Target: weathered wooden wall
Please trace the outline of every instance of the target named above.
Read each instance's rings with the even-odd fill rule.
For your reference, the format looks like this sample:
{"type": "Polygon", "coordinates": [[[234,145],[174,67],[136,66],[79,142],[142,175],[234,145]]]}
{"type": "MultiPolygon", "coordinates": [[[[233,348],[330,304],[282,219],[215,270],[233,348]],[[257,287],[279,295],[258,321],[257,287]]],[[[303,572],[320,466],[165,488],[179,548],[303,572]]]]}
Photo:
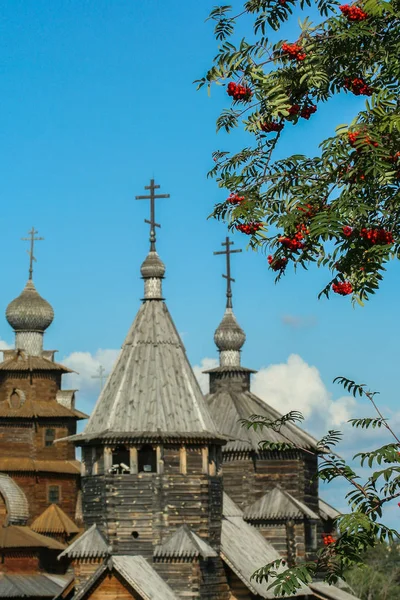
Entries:
{"type": "Polygon", "coordinates": [[[89,595],[90,600],[143,600],[143,598],[132,590],[127,588],[126,586],[114,572],[106,573],[99,581],[96,586],[89,595]]]}
{"type": "Polygon", "coordinates": [[[102,475],[82,477],[84,523],[89,528],[94,522],[105,531],[116,554],[142,554],[148,557],[152,556],[154,546],[169,538],[180,526],[186,523],[192,530],[208,541],[217,549],[219,548],[222,510],[222,482],[219,476],[213,477],[202,474],[171,474],[142,473],[135,475],[130,474],[118,475],[106,474],[102,475]]]}

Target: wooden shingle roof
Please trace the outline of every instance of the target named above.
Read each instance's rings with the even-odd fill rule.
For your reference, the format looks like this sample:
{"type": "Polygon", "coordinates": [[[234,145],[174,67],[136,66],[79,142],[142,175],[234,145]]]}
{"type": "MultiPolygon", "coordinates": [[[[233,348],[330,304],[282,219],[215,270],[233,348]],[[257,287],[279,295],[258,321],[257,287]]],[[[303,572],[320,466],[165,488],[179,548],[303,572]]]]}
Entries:
{"type": "Polygon", "coordinates": [[[81,463],[77,460],[35,460],[28,457],[10,457],[0,456],[0,472],[42,472],[80,475],[80,467],[81,463]]]}
{"type": "Polygon", "coordinates": [[[11,525],[9,526],[0,528],[0,549],[32,548],[46,548],[56,550],[64,550],[65,546],[56,540],[33,531],[30,527],[11,525]]]}
{"type": "Polygon", "coordinates": [[[113,556],[101,565],[74,597],[74,600],[82,600],[101,579],[106,573],[114,571],[119,574],[134,591],[141,600],[178,600],[178,598],[169,586],[146,560],[143,556],[120,555],[122,556],[113,556]]]}
{"type": "Polygon", "coordinates": [[[39,533],[48,534],[62,534],[71,535],[79,533],[80,530],[77,526],[57,504],[51,504],[42,514],[38,516],[32,524],[31,529],[39,533]]]}
{"type": "Polygon", "coordinates": [[[165,303],[161,300],[145,300],[140,308],[123,345],[122,350],[101,394],[83,433],[69,438],[78,441],[95,439],[128,438],[212,439],[225,441],[218,433],[207,407],[198,383],[186,355],[185,349],[165,303]]]}
{"type": "Polygon", "coordinates": [[[41,600],[45,598],[53,599],[58,595],[67,584],[71,576],[64,576],[48,574],[24,574],[0,573],[0,598],[14,598],[18,599],[25,598],[37,598],[41,600]]]}
{"type": "Polygon", "coordinates": [[[228,442],[223,449],[224,452],[244,451],[260,451],[260,442],[267,441],[275,443],[292,443],[296,448],[317,449],[317,440],[313,437],[298,427],[290,423],[283,425],[279,432],[270,428],[256,429],[247,429],[241,425],[241,419],[247,419],[253,415],[260,415],[272,420],[279,419],[282,415],[248,390],[239,390],[232,387],[228,383],[222,386],[214,393],[206,396],[207,403],[219,431],[224,435],[236,440],[228,442]]]}
{"type": "MultiPolygon", "coordinates": [[[[226,564],[241,580],[250,592],[257,597],[265,599],[275,599],[274,590],[268,589],[269,583],[259,583],[251,577],[256,570],[275,560],[281,558],[279,553],[275,549],[263,536],[257,529],[245,522],[239,509],[228,495],[224,492],[224,502],[221,541],[221,557],[226,564]]],[[[310,589],[305,586],[297,592],[296,597],[310,595],[310,589]]]]}
{"type": "Polygon", "coordinates": [[[190,529],[187,525],[182,525],[167,541],[155,547],[154,556],[157,557],[182,558],[192,558],[200,556],[203,558],[216,557],[218,556],[217,552],[204,540],[194,533],[190,529]]]}
{"type": "Polygon", "coordinates": [[[313,520],[319,520],[319,516],[302,502],[295,498],[289,493],[277,486],[268,492],[244,510],[244,518],[247,520],[260,520],[302,519],[306,517],[313,520]]]}
{"type": "Polygon", "coordinates": [[[61,559],[62,557],[86,559],[87,558],[99,558],[108,556],[110,553],[110,548],[105,538],[98,528],[96,524],[94,524],[80,536],[71,543],[58,558],[61,559]]]}

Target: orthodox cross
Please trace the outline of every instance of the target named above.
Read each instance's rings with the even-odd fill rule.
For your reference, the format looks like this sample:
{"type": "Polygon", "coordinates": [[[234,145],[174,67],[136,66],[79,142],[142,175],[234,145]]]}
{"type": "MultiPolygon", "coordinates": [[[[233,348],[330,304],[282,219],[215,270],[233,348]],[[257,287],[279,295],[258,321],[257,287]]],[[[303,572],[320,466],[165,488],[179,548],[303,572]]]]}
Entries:
{"type": "Polygon", "coordinates": [[[227,301],[226,308],[232,308],[232,293],[231,282],[236,282],[231,276],[231,257],[230,259],[232,253],[239,253],[243,251],[240,249],[231,250],[231,246],[235,243],[231,241],[227,235],[226,241],[221,244],[221,245],[226,247],[226,250],[214,252],[214,255],[226,255],[226,274],[221,275],[227,280],[227,292],[226,290],[227,301]]]}
{"type": "Polygon", "coordinates": [[[150,224],[150,250],[155,252],[155,244],[156,240],[155,227],[160,227],[160,225],[156,223],[155,218],[155,200],[161,198],[168,198],[171,196],[168,194],[155,194],[155,190],[160,188],[160,186],[155,184],[154,179],[150,179],[150,185],[145,187],[146,190],[150,190],[150,195],[142,195],[136,196],[136,200],[150,200],[150,220],[145,219],[145,223],[150,224]]]}
{"type": "Polygon", "coordinates": [[[104,385],[104,381],[107,376],[105,368],[101,365],[100,365],[97,371],[98,374],[93,376],[92,377],[92,378],[101,380],[100,381],[100,390],[102,390],[104,385]]]}
{"type": "Polygon", "coordinates": [[[42,237],[35,237],[38,232],[38,230],[37,232],[33,226],[32,228],[28,233],[29,237],[23,238],[20,239],[23,241],[29,241],[30,243],[30,249],[26,251],[30,257],[29,280],[32,280],[33,272],[33,262],[36,262],[36,259],[34,255],[34,247],[35,241],[41,241],[45,239],[42,237]]]}

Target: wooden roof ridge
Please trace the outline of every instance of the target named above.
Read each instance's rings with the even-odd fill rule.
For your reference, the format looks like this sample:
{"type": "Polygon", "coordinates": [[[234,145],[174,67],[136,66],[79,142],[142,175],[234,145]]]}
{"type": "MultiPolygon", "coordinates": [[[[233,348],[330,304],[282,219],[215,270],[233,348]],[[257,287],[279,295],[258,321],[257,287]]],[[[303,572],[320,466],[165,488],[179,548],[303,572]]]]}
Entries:
{"type": "Polygon", "coordinates": [[[165,581],[155,570],[151,564],[141,555],[119,555],[108,558],[95,572],[86,582],[74,597],[74,600],[82,600],[86,595],[99,581],[104,574],[115,570],[142,600],[179,600],[173,591],[165,581]]]}
{"type": "Polygon", "coordinates": [[[71,543],[58,557],[59,560],[63,557],[74,558],[98,558],[110,556],[111,550],[107,542],[106,539],[97,526],[97,524],[94,524],[71,543]]]}
{"type": "Polygon", "coordinates": [[[70,438],[76,441],[83,441],[97,437],[127,435],[134,439],[143,434],[164,437],[171,435],[177,438],[191,436],[199,438],[203,436],[224,442],[225,438],[220,436],[206,404],[198,382],[186,355],[185,348],[165,303],[160,300],[145,301],[140,308],[123,344],[121,352],[103,389],[83,433],[70,438]]]}
{"type": "Polygon", "coordinates": [[[27,526],[11,525],[0,528],[0,549],[13,549],[17,548],[21,549],[28,548],[46,548],[54,550],[64,550],[66,546],[54,539],[36,532],[27,526]]]}
{"type": "Polygon", "coordinates": [[[218,557],[217,553],[206,541],[201,538],[188,527],[188,525],[184,524],[164,542],[156,546],[154,553],[155,558],[156,557],[189,558],[197,557],[200,556],[205,559],[211,557],[218,557]]]}
{"type": "Polygon", "coordinates": [[[244,518],[247,520],[270,519],[302,518],[306,517],[313,520],[319,520],[319,516],[302,502],[294,497],[288,492],[277,485],[249,506],[244,509],[244,518]]]}
{"type": "Polygon", "coordinates": [[[4,499],[7,511],[7,525],[25,525],[29,517],[29,506],[28,501],[24,492],[11,477],[4,473],[0,473],[0,493],[4,499]]]}
{"type": "Polygon", "coordinates": [[[79,533],[80,529],[57,504],[51,504],[42,514],[38,516],[32,524],[31,529],[39,533],[63,533],[69,535],[79,533]]]}

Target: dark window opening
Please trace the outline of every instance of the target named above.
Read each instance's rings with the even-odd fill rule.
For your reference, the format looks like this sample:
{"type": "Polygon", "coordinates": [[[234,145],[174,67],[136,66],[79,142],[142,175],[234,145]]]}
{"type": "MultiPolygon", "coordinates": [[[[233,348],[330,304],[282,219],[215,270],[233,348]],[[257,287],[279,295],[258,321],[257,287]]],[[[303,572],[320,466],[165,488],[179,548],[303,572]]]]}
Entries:
{"type": "Polygon", "coordinates": [[[19,393],[15,390],[14,389],[10,397],[10,407],[14,409],[16,409],[20,408],[21,404],[21,397],[19,393]]]}
{"type": "Polygon", "coordinates": [[[58,504],[60,501],[60,486],[49,486],[48,491],[48,502],[51,504],[58,504]]]}
{"type": "Polygon", "coordinates": [[[112,453],[112,467],[111,472],[121,474],[130,473],[130,454],[129,450],[124,446],[117,446],[112,453]]]}
{"type": "Polygon", "coordinates": [[[306,522],[305,525],[305,535],[306,549],[309,551],[313,551],[317,549],[317,524],[314,522],[306,522]]]}
{"type": "Polygon", "coordinates": [[[56,432],[55,429],[46,429],[45,432],[45,447],[49,447],[52,446],[56,436],[56,432]]]}
{"type": "Polygon", "coordinates": [[[138,472],[153,473],[157,472],[157,459],[156,450],[152,446],[148,445],[144,445],[138,452],[138,472]]]}
{"type": "Polygon", "coordinates": [[[133,531],[131,534],[134,539],[137,539],[139,537],[139,533],[137,531],[133,531]]]}

